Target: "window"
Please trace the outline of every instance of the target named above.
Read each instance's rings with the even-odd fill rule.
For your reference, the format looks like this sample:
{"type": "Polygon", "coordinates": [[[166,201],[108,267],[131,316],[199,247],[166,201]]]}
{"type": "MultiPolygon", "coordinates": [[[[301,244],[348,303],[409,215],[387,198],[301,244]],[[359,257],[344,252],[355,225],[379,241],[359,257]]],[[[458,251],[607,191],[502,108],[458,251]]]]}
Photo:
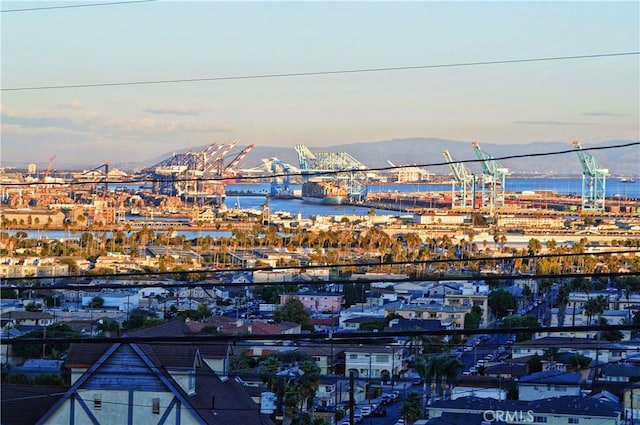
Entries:
{"type": "Polygon", "coordinates": [[[160,399],[158,398],[153,398],[152,401],[152,413],[155,414],[159,414],[160,412],[160,399]]]}
{"type": "Polygon", "coordinates": [[[388,363],[389,361],[389,355],[376,355],[375,362],[380,363],[388,363]]]}
{"type": "Polygon", "coordinates": [[[94,397],[94,410],[101,410],[101,395],[99,394],[95,394],[94,397]]]}
{"type": "Polygon", "coordinates": [[[358,358],[358,355],[356,354],[350,354],[349,357],[349,359],[354,360],[358,358]]]}
{"type": "Polygon", "coordinates": [[[547,417],[543,416],[534,416],[534,423],[547,423],[547,417]]]}
{"type": "Polygon", "coordinates": [[[568,423],[571,424],[579,424],[579,418],[574,418],[571,417],[568,419],[568,423]]]}

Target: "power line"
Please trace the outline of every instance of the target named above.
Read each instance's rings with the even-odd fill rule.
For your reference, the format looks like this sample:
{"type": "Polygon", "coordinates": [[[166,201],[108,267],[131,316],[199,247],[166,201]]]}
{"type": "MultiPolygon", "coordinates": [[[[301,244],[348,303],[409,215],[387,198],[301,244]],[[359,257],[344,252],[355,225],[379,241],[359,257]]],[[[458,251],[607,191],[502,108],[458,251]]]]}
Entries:
{"type": "MultiPolygon", "coordinates": [[[[387,345],[396,341],[396,337],[429,336],[440,336],[533,333],[542,331],[558,333],[565,332],[594,332],[614,330],[640,330],[640,325],[632,324],[619,324],[617,325],[559,326],[551,328],[540,327],[490,328],[470,330],[472,329],[464,329],[410,330],[377,332],[366,331],[348,332],[314,332],[302,334],[275,334],[267,335],[245,334],[200,334],[176,336],[130,336],[108,337],[64,337],[46,338],[42,337],[28,338],[22,337],[3,340],[3,344],[12,345],[71,343],[90,343],[94,344],[119,343],[132,343],[143,344],[152,342],[169,343],[196,342],[216,342],[263,341],[267,339],[273,341],[313,341],[326,344],[330,343],[351,345],[358,344],[387,345]]],[[[601,340],[598,344],[605,345],[601,340]]]]}
{"type": "Polygon", "coordinates": [[[462,67],[524,63],[587,59],[630,56],[640,54],[639,50],[629,52],[618,52],[597,54],[547,57],[486,61],[466,62],[426,65],[371,68],[363,68],[306,72],[228,76],[218,77],[190,78],[167,80],[147,80],[139,81],[59,85],[31,86],[0,88],[1,91],[55,90],[60,89],[128,86],[162,84],[169,84],[203,82],[258,79],[284,78],[349,74],[383,72],[462,67]]]}
{"type": "Polygon", "coordinates": [[[85,7],[104,6],[108,6],[128,4],[141,3],[154,2],[158,0],[132,0],[130,1],[125,1],[113,2],[101,3],[79,4],[74,4],[57,6],[35,7],[31,8],[9,9],[0,10],[0,13],[6,13],[23,12],[32,11],[51,10],[56,9],[79,8],[85,7]]]}
{"type": "MultiPolygon", "coordinates": [[[[49,182],[36,182],[2,183],[6,187],[60,186],[67,185],[73,186],[77,185],[122,184],[168,182],[218,182],[227,180],[227,177],[220,176],[208,178],[199,177],[193,178],[172,178],[160,180],[151,178],[132,179],[124,180],[109,180],[106,178],[93,181],[49,182]]],[[[375,171],[387,171],[407,168],[420,167],[425,167],[448,166],[449,162],[434,162],[428,163],[409,165],[377,167],[364,170],[334,170],[306,172],[302,171],[297,173],[268,173],[257,178],[264,179],[269,179],[283,177],[322,176],[341,174],[346,174],[350,172],[375,171]]],[[[542,157],[575,153],[576,149],[569,149],[557,151],[509,155],[493,158],[491,159],[497,161],[535,157],[542,157]]],[[[582,151],[594,151],[624,148],[635,146],[639,146],[640,142],[631,142],[609,146],[603,146],[586,148],[582,148],[582,151]]],[[[485,161],[478,159],[459,160],[458,163],[479,163],[485,161]]],[[[255,176],[244,176],[240,175],[235,177],[236,180],[256,180],[255,176]]]]}

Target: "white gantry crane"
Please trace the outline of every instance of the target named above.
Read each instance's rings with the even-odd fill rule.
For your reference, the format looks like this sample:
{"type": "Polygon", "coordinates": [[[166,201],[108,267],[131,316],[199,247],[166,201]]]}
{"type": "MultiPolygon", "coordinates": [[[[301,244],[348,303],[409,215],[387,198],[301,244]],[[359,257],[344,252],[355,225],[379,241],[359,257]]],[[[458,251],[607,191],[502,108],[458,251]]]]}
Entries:
{"type": "Polygon", "coordinates": [[[491,210],[500,209],[505,206],[505,195],[506,177],[509,173],[508,169],[503,166],[491,156],[482,151],[477,141],[473,141],[472,146],[477,157],[481,161],[483,173],[481,185],[482,208],[491,210]]]}
{"type": "Polygon", "coordinates": [[[452,182],[451,201],[451,208],[453,209],[472,210],[475,206],[475,176],[470,173],[463,163],[459,162],[454,162],[448,150],[442,150],[442,154],[449,166],[453,178],[452,182]]]}
{"type": "Polygon", "coordinates": [[[572,142],[582,166],[582,185],[581,204],[583,212],[601,212],[605,211],[605,199],[606,177],[610,174],[608,169],[601,167],[593,156],[583,151],[579,141],[572,142]]]}

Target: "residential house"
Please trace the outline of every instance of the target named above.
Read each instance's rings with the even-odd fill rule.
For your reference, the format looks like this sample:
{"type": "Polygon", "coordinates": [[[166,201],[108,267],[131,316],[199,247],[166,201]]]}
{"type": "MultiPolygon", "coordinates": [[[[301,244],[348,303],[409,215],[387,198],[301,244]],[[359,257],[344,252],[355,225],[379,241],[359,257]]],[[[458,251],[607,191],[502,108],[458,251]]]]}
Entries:
{"type": "Polygon", "coordinates": [[[519,400],[538,400],[551,397],[572,396],[576,396],[581,394],[581,389],[582,375],[578,373],[566,372],[554,369],[534,373],[523,377],[519,379],[518,384],[519,400]]]}
{"type": "Polygon", "coordinates": [[[33,312],[29,311],[9,311],[0,315],[0,319],[2,324],[2,329],[18,328],[24,331],[29,331],[35,329],[47,327],[55,324],[56,318],[49,313],[36,311],[33,312]]]}
{"type": "Polygon", "coordinates": [[[471,311],[471,305],[455,307],[454,306],[444,305],[433,302],[429,304],[423,304],[391,303],[384,306],[386,315],[398,314],[406,319],[413,319],[417,320],[428,319],[435,319],[440,320],[443,326],[448,329],[464,329],[464,316],[471,311]]]}
{"type": "Polygon", "coordinates": [[[385,382],[390,382],[392,377],[397,377],[403,368],[404,356],[402,347],[393,346],[378,346],[380,345],[366,346],[361,345],[357,346],[344,347],[345,365],[345,374],[349,375],[352,371],[356,377],[362,378],[373,379],[385,382]]]}
{"type": "Polygon", "coordinates": [[[111,424],[118,423],[153,424],[189,424],[272,423],[268,416],[260,414],[260,408],[237,381],[215,372],[211,345],[201,347],[199,343],[182,343],[162,342],[161,337],[186,335],[191,331],[181,320],[176,320],[133,332],[127,336],[159,338],[157,342],[137,343],[133,342],[127,343],[72,344],[66,363],[72,374],[72,385],[55,404],[37,423],[42,424],[77,423],[111,424]]]}
{"type": "Polygon", "coordinates": [[[516,358],[532,356],[536,354],[543,357],[546,348],[557,347],[559,352],[579,353],[592,359],[596,359],[601,363],[612,363],[621,361],[626,359],[628,350],[635,350],[635,348],[629,347],[622,344],[583,338],[563,337],[546,337],[533,340],[515,343],[512,347],[512,358],[516,358]]]}
{"type": "Polygon", "coordinates": [[[304,307],[312,313],[330,313],[332,312],[337,313],[341,311],[344,298],[341,293],[317,292],[301,292],[296,294],[284,294],[280,295],[280,304],[285,304],[290,298],[296,298],[301,301],[304,307]]]}
{"type": "Polygon", "coordinates": [[[428,424],[436,423],[439,418],[454,420],[451,424],[484,423],[491,423],[498,424],[502,423],[515,424],[545,423],[549,425],[564,425],[568,424],[593,425],[621,425],[621,405],[607,401],[584,396],[562,396],[529,401],[521,400],[499,400],[491,398],[464,397],[453,400],[442,400],[436,401],[428,408],[430,419],[428,424]],[[482,418],[482,422],[477,422],[478,416],[482,418]]]}
{"type": "Polygon", "coordinates": [[[498,400],[507,400],[507,390],[500,379],[491,376],[471,375],[461,377],[451,392],[451,399],[455,400],[461,398],[467,397],[490,398],[498,400]]]}
{"type": "MultiPolygon", "coordinates": [[[[317,345],[314,344],[310,345],[303,345],[298,351],[310,355],[320,369],[320,375],[334,375],[340,373],[338,369],[340,355],[342,355],[343,351],[340,345],[333,346],[331,345],[317,345]]],[[[344,364],[342,368],[341,373],[344,373],[344,364]]]]}

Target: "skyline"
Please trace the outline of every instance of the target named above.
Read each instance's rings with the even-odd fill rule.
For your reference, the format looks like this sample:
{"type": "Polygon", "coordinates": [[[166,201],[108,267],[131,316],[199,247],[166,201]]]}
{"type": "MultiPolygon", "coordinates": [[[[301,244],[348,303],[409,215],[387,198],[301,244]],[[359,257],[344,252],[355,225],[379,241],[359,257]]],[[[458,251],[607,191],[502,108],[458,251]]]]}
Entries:
{"type": "MultiPolygon", "coordinates": [[[[122,86],[9,91],[10,88],[230,77],[438,65],[631,52],[640,52],[640,5],[636,2],[515,2],[408,2],[404,3],[334,2],[327,3],[217,2],[182,2],[157,1],[98,7],[2,13],[2,162],[44,162],[53,155],[83,158],[96,163],[146,160],[170,151],[237,139],[240,145],[288,147],[301,143],[314,148],[353,143],[415,137],[428,137],[502,144],[580,140],[584,144],[610,140],[638,140],[640,136],[640,68],[638,55],[582,59],[370,72],[122,86]]],[[[59,2],[4,2],[2,9],[68,4],[59,2]]]]}

